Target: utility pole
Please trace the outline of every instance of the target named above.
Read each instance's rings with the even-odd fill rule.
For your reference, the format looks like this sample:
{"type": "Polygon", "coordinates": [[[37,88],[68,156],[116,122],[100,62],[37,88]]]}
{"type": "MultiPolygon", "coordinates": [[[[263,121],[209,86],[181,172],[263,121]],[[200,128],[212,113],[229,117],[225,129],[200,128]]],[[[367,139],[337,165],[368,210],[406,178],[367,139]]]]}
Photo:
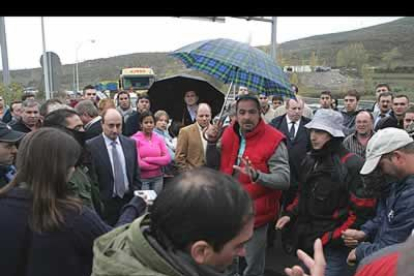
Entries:
{"type": "Polygon", "coordinates": [[[272,17],[271,37],[271,56],[272,58],[276,63],[277,59],[277,17],[272,17]]]}
{"type": "Polygon", "coordinates": [[[49,100],[50,98],[50,90],[49,71],[49,65],[47,60],[46,49],[45,35],[44,26],[44,20],[42,16],[41,19],[41,27],[42,31],[43,51],[43,71],[44,75],[45,91],[46,100],[49,100]]]}
{"type": "Polygon", "coordinates": [[[5,28],[5,22],[4,17],[0,17],[0,41],[2,60],[2,64],[3,82],[7,90],[10,83],[10,75],[8,61],[8,57],[7,44],[5,28]]]}

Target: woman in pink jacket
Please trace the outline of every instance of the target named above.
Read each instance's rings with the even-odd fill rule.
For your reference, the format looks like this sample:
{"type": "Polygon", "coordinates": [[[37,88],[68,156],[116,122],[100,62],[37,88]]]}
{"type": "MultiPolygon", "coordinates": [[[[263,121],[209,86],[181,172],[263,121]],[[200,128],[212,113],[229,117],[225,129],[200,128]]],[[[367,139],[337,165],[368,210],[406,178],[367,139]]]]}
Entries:
{"type": "Polygon", "coordinates": [[[162,167],[167,165],[170,163],[171,159],[166,146],[164,139],[157,134],[153,132],[155,121],[153,114],[148,111],[141,114],[140,121],[142,131],[138,132],[131,137],[136,141],[138,156],[138,161],[141,174],[142,190],[154,190],[158,194],[160,193],[163,187],[163,174],[162,167]]]}

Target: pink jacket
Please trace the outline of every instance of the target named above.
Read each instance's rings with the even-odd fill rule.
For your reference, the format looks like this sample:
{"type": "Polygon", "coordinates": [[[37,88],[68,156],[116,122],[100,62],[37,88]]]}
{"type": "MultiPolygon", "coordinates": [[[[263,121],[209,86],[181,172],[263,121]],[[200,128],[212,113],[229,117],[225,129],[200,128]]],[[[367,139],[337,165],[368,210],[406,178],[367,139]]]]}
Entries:
{"type": "Polygon", "coordinates": [[[167,149],[164,141],[162,137],[155,133],[152,133],[151,142],[145,137],[144,133],[140,131],[130,137],[135,140],[137,148],[138,156],[138,162],[140,169],[141,175],[141,179],[147,179],[163,175],[162,168],[170,163],[171,159],[167,149]]]}

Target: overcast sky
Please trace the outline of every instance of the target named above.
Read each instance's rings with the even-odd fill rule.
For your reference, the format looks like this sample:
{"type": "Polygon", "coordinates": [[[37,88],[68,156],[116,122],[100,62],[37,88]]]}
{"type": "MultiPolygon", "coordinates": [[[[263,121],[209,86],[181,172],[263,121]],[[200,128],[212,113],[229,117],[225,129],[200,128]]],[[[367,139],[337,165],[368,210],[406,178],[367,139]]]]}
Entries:
{"type": "MultiPolygon", "coordinates": [[[[52,51],[59,55],[62,64],[72,64],[76,62],[76,53],[79,61],[108,57],[141,52],[169,52],[196,41],[217,38],[227,38],[249,43],[254,46],[271,44],[271,23],[258,22],[226,17],[226,23],[218,23],[171,17],[44,17],[45,26],[46,46],[47,51],[52,51]],[[91,43],[92,38],[96,43],[91,43]]],[[[347,31],[389,22],[401,17],[278,17],[277,32],[277,42],[279,43],[315,35],[347,31]]],[[[13,70],[18,69],[40,67],[39,59],[42,53],[41,17],[5,17],[6,32],[9,61],[9,68],[13,70]]]]}

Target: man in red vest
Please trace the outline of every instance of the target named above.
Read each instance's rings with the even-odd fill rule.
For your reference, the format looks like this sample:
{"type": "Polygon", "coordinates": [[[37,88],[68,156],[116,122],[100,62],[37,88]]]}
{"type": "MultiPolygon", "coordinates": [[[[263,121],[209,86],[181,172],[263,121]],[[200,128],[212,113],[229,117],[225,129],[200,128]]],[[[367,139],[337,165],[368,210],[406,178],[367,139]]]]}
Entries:
{"type": "Polygon", "coordinates": [[[268,223],[277,218],[281,191],[289,189],[290,173],[287,148],[285,144],[285,136],[280,132],[264,122],[260,114],[261,107],[257,97],[253,95],[243,95],[238,98],[236,105],[236,116],[237,120],[224,130],[219,148],[217,142],[220,125],[213,126],[208,129],[206,135],[209,141],[206,154],[207,166],[219,168],[221,172],[235,176],[254,201],[255,209],[255,228],[253,236],[246,246],[246,260],[247,266],[242,275],[247,276],[263,276],[265,265],[265,255],[268,223]]]}

